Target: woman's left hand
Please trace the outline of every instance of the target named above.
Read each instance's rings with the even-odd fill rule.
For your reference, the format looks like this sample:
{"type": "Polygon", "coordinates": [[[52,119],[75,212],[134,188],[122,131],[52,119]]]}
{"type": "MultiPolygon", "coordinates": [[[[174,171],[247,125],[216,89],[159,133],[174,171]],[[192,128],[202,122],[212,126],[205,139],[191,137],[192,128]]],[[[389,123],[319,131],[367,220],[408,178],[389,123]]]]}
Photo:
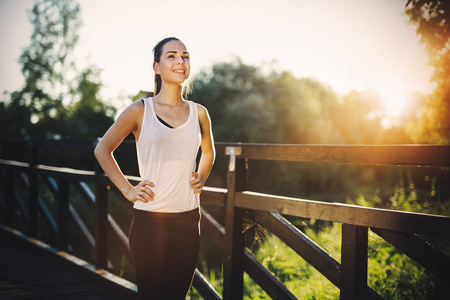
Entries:
{"type": "Polygon", "coordinates": [[[200,193],[202,192],[203,184],[200,180],[199,178],[199,174],[197,172],[193,172],[192,175],[193,179],[190,181],[190,185],[194,192],[195,193],[200,193]]]}

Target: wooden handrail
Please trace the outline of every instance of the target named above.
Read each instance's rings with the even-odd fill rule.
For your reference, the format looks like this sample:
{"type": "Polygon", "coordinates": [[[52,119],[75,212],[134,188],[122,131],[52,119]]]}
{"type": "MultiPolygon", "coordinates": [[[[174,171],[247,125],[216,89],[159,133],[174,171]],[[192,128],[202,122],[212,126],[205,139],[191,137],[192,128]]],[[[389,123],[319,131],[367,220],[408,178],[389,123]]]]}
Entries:
{"type": "Polygon", "coordinates": [[[446,236],[450,236],[450,217],[438,215],[434,215],[418,213],[364,207],[339,203],[331,203],[293,198],[250,192],[238,192],[236,195],[236,206],[242,208],[270,212],[275,212],[287,215],[342,223],[360,226],[379,228],[407,232],[446,236]]]}
{"type": "Polygon", "coordinates": [[[393,165],[430,166],[450,167],[450,146],[440,145],[305,145],[259,144],[220,143],[216,143],[217,156],[226,156],[226,147],[238,147],[242,151],[236,157],[246,159],[280,161],[303,162],[338,163],[351,164],[393,165]]]}

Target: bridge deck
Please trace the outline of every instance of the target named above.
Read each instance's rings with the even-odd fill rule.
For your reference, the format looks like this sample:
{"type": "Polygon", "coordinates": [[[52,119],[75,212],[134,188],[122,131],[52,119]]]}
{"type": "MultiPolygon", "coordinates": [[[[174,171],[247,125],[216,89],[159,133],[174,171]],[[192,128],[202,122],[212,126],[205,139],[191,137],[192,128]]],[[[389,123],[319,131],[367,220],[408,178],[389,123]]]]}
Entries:
{"type": "Polygon", "coordinates": [[[51,257],[52,255],[56,257],[56,254],[48,255],[42,250],[37,249],[37,246],[0,228],[0,299],[97,299],[130,299],[130,295],[120,291],[113,284],[109,284],[105,281],[93,279],[95,272],[90,275],[85,271],[81,273],[75,265],[70,266],[70,263],[65,263],[60,260],[51,257]]]}

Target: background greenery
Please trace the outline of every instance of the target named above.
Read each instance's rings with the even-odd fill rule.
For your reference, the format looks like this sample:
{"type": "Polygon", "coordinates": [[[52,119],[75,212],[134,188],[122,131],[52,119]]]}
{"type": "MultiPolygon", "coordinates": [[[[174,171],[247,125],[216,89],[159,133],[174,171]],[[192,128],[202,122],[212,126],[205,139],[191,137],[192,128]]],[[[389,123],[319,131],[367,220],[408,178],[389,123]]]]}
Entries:
{"type": "MultiPolygon", "coordinates": [[[[433,79],[438,86],[431,95],[416,94],[404,111],[395,126],[384,127],[381,122],[383,117],[378,94],[373,91],[352,91],[345,95],[338,95],[325,83],[308,78],[297,78],[290,73],[272,66],[257,66],[245,64],[238,57],[217,63],[201,71],[193,80],[194,91],[189,98],[207,107],[211,116],[215,141],[230,142],[300,144],[387,144],[420,143],[450,144],[450,99],[449,4],[443,2],[413,0],[405,1],[405,10],[430,54],[430,62],[435,68],[433,79]]],[[[29,15],[33,28],[30,44],[23,52],[20,59],[25,85],[19,90],[0,96],[0,137],[33,139],[48,138],[99,138],[115,120],[116,109],[98,95],[102,86],[100,70],[94,65],[79,71],[73,56],[78,40],[78,30],[82,23],[79,16],[80,6],[75,1],[37,0],[29,15]]],[[[339,202],[375,207],[449,215],[449,173],[447,168],[429,168],[333,165],[314,163],[291,163],[250,161],[249,166],[249,190],[316,200],[339,202]]],[[[371,232],[369,239],[369,285],[387,299],[441,299],[450,292],[447,286],[371,232]]],[[[248,246],[260,261],[283,282],[300,299],[337,299],[340,291],[275,237],[258,227],[263,233],[258,240],[253,229],[248,231],[248,246]]],[[[316,221],[291,218],[290,220],[339,261],[340,257],[340,225],[316,221]]],[[[93,170],[92,146],[81,149],[42,149],[39,155],[41,163],[93,170]]],[[[198,267],[221,293],[221,252],[207,237],[202,237],[201,252],[198,267]]],[[[119,146],[116,156],[126,174],[137,175],[137,166],[132,143],[119,146]]],[[[127,233],[129,218],[126,207],[111,193],[110,212],[127,233]]],[[[226,160],[218,159],[208,182],[210,186],[225,187],[226,160]]],[[[112,252],[110,256],[116,267],[113,272],[133,280],[132,268],[120,253],[112,252]]],[[[265,293],[246,276],[245,299],[266,299],[265,293]]],[[[92,212],[74,192],[71,201],[88,223],[92,212]]],[[[42,187],[42,198],[50,207],[54,202],[52,195],[42,187]]],[[[205,206],[220,222],[224,212],[219,208],[205,206]]],[[[450,255],[450,241],[438,240],[439,248],[450,255]]],[[[89,260],[91,254],[82,247],[73,250],[89,260]]],[[[74,232],[72,244],[79,245],[83,243],[74,232]]],[[[199,298],[194,289],[189,296],[193,299],[199,298]]],[[[0,149],[0,156],[5,157],[6,149],[0,149]]]]}

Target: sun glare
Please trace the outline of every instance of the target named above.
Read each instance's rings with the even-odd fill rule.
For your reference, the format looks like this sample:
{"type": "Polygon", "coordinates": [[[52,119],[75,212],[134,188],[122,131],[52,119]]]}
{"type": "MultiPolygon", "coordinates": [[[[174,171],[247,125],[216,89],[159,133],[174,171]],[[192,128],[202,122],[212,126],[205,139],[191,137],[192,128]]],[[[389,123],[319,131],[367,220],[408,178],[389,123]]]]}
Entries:
{"type": "Polygon", "coordinates": [[[390,127],[396,123],[403,112],[405,108],[407,101],[407,94],[402,91],[399,90],[395,91],[390,91],[381,96],[384,102],[383,105],[384,117],[383,115],[382,125],[386,127],[390,127]]]}
{"type": "Polygon", "coordinates": [[[406,102],[406,94],[400,91],[396,91],[388,94],[384,97],[384,110],[386,115],[391,116],[399,116],[402,112],[405,106],[406,102]]]}

